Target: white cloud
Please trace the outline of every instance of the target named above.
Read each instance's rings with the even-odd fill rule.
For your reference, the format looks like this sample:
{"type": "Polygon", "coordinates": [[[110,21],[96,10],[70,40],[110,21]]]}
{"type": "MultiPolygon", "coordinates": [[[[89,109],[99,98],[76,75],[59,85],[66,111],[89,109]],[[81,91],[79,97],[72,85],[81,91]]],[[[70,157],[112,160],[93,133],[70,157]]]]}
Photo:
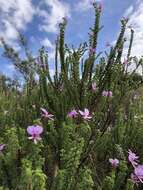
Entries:
{"type": "Polygon", "coordinates": [[[41,45],[42,45],[48,48],[53,49],[54,48],[52,43],[51,42],[48,38],[46,38],[41,41],[41,45]]]}
{"type": "Polygon", "coordinates": [[[128,7],[124,14],[124,18],[125,17],[131,16],[129,15],[132,14],[134,8],[132,4],[131,6],[128,7]]]}
{"type": "MultiPolygon", "coordinates": [[[[130,18],[129,23],[127,24],[131,25],[135,32],[134,34],[134,38],[132,50],[132,54],[133,56],[137,56],[139,57],[143,55],[143,1],[141,0],[139,0],[134,7],[130,7],[126,10],[125,15],[130,18]]],[[[129,39],[130,37],[130,31],[129,29],[126,33],[127,38],[129,39]]]]}
{"type": "Polygon", "coordinates": [[[43,18],[43,22],[41,25],[41,22],[39,27],[41,29],[39,30],[43,30],[47,32],[51,32],[53,33],[57,32],[57,27],[58,25],[61,21],[63,17],[70,17],[70,9],[69,4],[65,3],[65,2],[57,0],[42,0],[44,1],[40,4],[42,5],[44,4],[48,10],[49,11],[43,10],[45,9],[38,8],[38,15],[43,18]]]}
{"type": "MultiPolygon", "coordinates": [[[[93,6],[92,5],[94,1],[92,0],[80,0],[75,6],[75,10],[79,11],[83,12],[81,11],[86,11],[92,8],[93,6]]],[[[96,0],[96,2],[99,1],[101,0],[96,0]]]]}
{"type": "Polygon", "coordinates": [[[30,0],[9,0],[3,1],[5,0],[0,0],[0,27],[0,36],[4,38],[9,44],[11,44],[17,39],[18,35],[17,29],[18,30],[22,30],[26,29],[27,24],[31,22],[35,13],[35,10],[32,4],[32,1],[30,0]]]}
{"type": "MultiPolygon", "coordinates": [[[[9,0],[3,1],[5,0],[0,0],[0,37],[2,37],[11,45],[12,45],[16,46],[16,42],[15,42],[18,36],[18,31],[26,30],[27,28],[27,24],[31,22],[32,22],[34,16],[37,15],[41,20],[41,24],[40,22],[39,28],[43,31],[54,33],[57,32],[57,27],[58,25],[61,21],[63,17],[70,17],[70,9],[69,4],[65,3],[65,1],[55,0],[45,0],[38,2],[40,3],[34,6],[32,3],[32,0],[9,0]]],[[[43,41],[43,45],[49,46],[52,47],[52,45],[48,39],[47,39],[43,41]]]]}
{"type": "Polygon", "coordinates": [[[15,68],[13,64],[7,64],[3,65],[3,66],[0,71],[0,73],[2,73],[7,76],[13,77],[13,76],[15,72],[15,68]]]}

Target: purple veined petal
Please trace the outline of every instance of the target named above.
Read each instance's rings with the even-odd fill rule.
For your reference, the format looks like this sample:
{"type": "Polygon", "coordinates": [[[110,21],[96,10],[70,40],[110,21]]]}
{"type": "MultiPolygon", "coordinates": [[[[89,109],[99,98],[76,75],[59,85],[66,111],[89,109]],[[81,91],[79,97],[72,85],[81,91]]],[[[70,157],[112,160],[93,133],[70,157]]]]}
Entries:
{"type": "Polygon", "coordinates": [[[31,135],[33,135],[34,131],[34,126],[28,126],[27,129],[27,133],[31,135]]]}
{"type": "Polygon", "coordinates": [[[50,121],[51,120],[54,121],[54,118],[50,117],[48,117],[50,121]]]}
{"type": "Polygon", "coordinates": [[[40,134],[43,132],[43,127],[38,125],[32,125],[34,126],[29,126],[27,129],[27,133],[31,135],[32,136],[28,137],[28,139],[33,140],[34,143],[37,144],[37,141],[41,140],[40,134]]]}
{"type": "Polygon", "coordinates": [[[27,133],[31,135],[34,135],[37,134],[35,135],[40,134],[43,132],[43,128],[41,126],[37,125],[32,125],[34,126],[29,126],[27,129],[27,133]]]}
{"type": "Polygon", "coordinates": [[[88,109],[86,108],[85,107],[84,111],[80,111],[79,109],[79,112],[83,119],[88,120],[89,120],[93,117],[88,114],[90,114],[88,109]]]}
{"type": "Polygon", "coordinates": [[[113,95],[112,91],[108,91],[108,96],[110,97],[114,96],[113,95]]]}
{"type": "Polygon", "coordinates": [[[116,168],[119,164],[119,160],[115,158],[115,159],[110,158],[109,161],[111,163],[112,167],[116,168]]]}
{"type": "Polygon", "coordinates": [[[107,97],[108,96],[108,92],[104,90],[102,93],[102,97],[103,96],[107,97]]]}
{"type": "Polygon", "coordinates": [[[84,119],[88,121],[92,119],[92,117],[90,116],[83,116],[83,120],[84,119]]]}
{"type": "Polygon", "coordinates": [[[136,184],[140,183],[140,181],[137,176],[133,173],[131,173],[131,180],[136,184]]]}
{"type": "Polygon", "coordinates": [[[35,135],[36,133],[37,135],[42,133],[43,131],[43,127],[42,127],[38,125],[36,125],[34,131],[35,131],[35,135]]]}
{"type": "Polygon", "coordinates": [[[89,116],[87,115],[89,115],[89,111],[86,107],[84,110],[85,115],[89,116]]]}
{"type": "Polygon", "coordinates": [[[139,166],[135,167],[134,172],[136,176],[141,176],[143,179],[143,165],[137,165],[139,166]]]}
{"type": "Polygon", "coordinates": [[[87,116],[88,119],[92,119],[92,116],[87,116]]]}
{"type": "Polygon", "coordinates": [[[84,116],[84,112],[80,110],[79,111],[80,115],[84,116]]]}
{"type": "Polygon", "coordinates": [[[139,178],[133,173],[131,173],[131,180],[136,184],[140,183],[141,182],[139,178]]]}
{"type": "Polygon", "coordinates": [[[46,109],[42,108],[41,109],[42,113],[42,117],[49,118],[47,119],[55,120],[51,117],[54,117],[54,115],[50,114],[49,113],[46,109]]]}
{"type": "Polygon", "coordinates": [[[45,115],[43,116],[51,120],[55,120],[53,119],[54,115],[50,114],[45,115]]]}
{"type": "Polygon", "coordinates": [[[42,118],[43,117],[47,117],[47,114],[45,114],[41,113],[42,118]]]}
{"type": "Polygon", "coordinates": [[[69,116],[67,117],[73,117],[73,115],[70,111],[67,115],[69,116]]]}
{"type": "Polygon", "coordinates": [[[2,151],[5,147],[7,145],[3,144],[0,144],[0,151],[2,151]]]}
{"type": "Polygon", "coordinates": [[[50,114],[47,115],[50,117],[54,117],[54,115],[50,114]]]}
{"type": "Polygon", "coordinates": [[[143,165],[140,165],[136,166],[134,170],[134,174],[142,184],[143,182],[143,165]]]}
{"type": "Polygon", "coordinates": [[[78,113],[74,108],[73,110],[72,110],[68,113],[68,117],[73,118],[77,117],[78,113]]]}
{"type": "Polygon", "coordinates": [[[48,114],[48,111],[46,109],[42,108],[39,109],[45,114],[48,114]]]}
{"type": "Polygon", "coordinates": [[[133,152],[129,149],[128,152],[128,159],[130,163],[131,163],[133,167],[136,167],[138,164],[138,160],[139,156],[138,156],[133,152]]]}

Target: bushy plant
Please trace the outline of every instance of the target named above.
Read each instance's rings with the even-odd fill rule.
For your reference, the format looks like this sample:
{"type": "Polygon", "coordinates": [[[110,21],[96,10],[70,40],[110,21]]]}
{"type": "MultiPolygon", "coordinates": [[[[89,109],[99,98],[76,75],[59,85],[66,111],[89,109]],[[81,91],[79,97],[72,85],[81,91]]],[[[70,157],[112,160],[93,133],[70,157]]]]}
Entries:
{"type": "Polygon", "coordinates": [[[66,17],[59,26],[60,30],[55,46],[55,70],[54,77],[51,78],[48,60],[48,55],[44,47],[41,48],[37,57],[33,57],[27,50],[27,43],[24,38],[20,35],[21,46],[26,50],[27,57],[22,61],[18,53],[3,40],[4,55],[12,61],[18,71],[22,74],[24,83],[22,87],[17,80],[13,80],[1,75],[0,82],[0,127],[1,131],[0,136],[0,189],[7,190],[88,190],[96,189],[99,190],[125,190],[142,189],[143,171],[138,166],[137,156],[128,149],[137,152],[140,158],[140,162],[143,162],[143,132],[142,125],[143,121],[142,112],[142,75],[138,74],[138,68],[143,66],[143,58],[139,59],[131,56],[132,43],[135,32],[131,29],[131,36],[126,58],[124,61],[123,58],[124,44],[126,43],[125,34],[126,28],[128,24],[128,19],[121,19],[121,30],[115,44],[105,54],[101,53],[97,53],[98,37],[100,30],[100,17],[102,10],[100,4],[94,3],[93,5],[95,13],[95,25],[90,29],[89,36],[89,41],[79,45],[79,48],[72,48],[65,43],[65,31],[67,23],[66,17]],[[134,70],[129,72],[129,68],[135,65],[134,70]],[[140,175],[135,174],[137,169],[140,169],[140,175]]]}

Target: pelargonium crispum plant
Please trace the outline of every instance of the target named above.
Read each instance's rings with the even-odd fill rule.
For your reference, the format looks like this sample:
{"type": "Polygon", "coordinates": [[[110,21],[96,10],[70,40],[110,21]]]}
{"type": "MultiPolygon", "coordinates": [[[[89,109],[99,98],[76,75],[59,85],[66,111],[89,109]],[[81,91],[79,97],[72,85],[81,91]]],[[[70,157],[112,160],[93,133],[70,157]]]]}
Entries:
{"type": "Polygon", "coordinates": [[[60,31],[55,46],[54,76],[52,77],[49,69],[48,54],[43,46],[40,50],[36,58],[32,56],[27,47],[27,43],[24,38],[20,35],[21,46],[26,50],[26,56],[25,60],[21,60],[19,54],[3,40],[4,56],[8,57],[23,77],[24,84],[21,86],[17,80],[9,79],[2,75],[0,79],[0,126],[1,130],[0,137],[0,189],[7,190],[88,190],[96,189],[99,190],[124,190],[142,189],[143,175],[143,167],[139,163],[143,161],[143,153],[142,148],[143,136],[142,121],[143,123],[142,110],[142,76],[137,72],[139,68],[142,69],[143,60],[131,56],[131,52],[133,43],[134,32],[131,28],[131,36],[129,45],[125,59],[123,59],[124,47],[126,41],[125,36],[125,32],[128,25],[128,19],[121,19],[121,30],[114,46],[108,43],[108,49],[106,53],[98,52],[98,36],[102,28],[100,25],[100,17],[102,13],[102,6],[97,3],[93,3],[93,7],[95,15],[95,22],[89,33],[89,39],[86,43],[81,43],[78,48],[71,48],[65,42],[65,32],[67,23],[67,19],[63,17],[63,22],[59,25],[60,31]],[[130,71],[132,64],[134,69],[130,71]],[[136,160],[140,157],[140,162],[136,160]],[[137,152],[138,156],[133,152],[137,152]]]}

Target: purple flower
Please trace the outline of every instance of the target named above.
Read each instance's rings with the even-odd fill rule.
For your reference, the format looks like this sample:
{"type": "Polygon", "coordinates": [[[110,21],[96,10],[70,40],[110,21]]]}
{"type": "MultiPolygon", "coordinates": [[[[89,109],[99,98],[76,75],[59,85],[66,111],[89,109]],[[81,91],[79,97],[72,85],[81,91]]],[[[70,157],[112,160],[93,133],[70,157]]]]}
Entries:
{"type": "Polygon", "coordinates": [[[102,93],[102,97],[103,96],[107,97],[108,96],[108,92],[107,91],[103,91],[102,93]]]}
{"type": "Polygon", "coordinates": [[[108,96],[110,97],[114,96],[113,95],[112,91],[108,91],[108,96]]]}
{"type": "Polygon", "coordinates": [[[128,154],[128,159],[130,163],[131,161],[132,166],[135,167],[139,164],[137,163],[138,161],[139,156],[138,156],[129,149],[128,154]]]}
{"type": "Polygon", "coordinates": [[[68,117],[72,118],[76,118],[78,114],[78,112],[74,109],[72,110],[68,113],[68,117]]]}
{"type": "Polygon", "coordinates": [[[55,120],[53,119],[54,115],[50,114],[46,109],[42,108],[40,108],[42,117],[44,117],[50,120],[55,120]]]}
{"type": "Polygon", "coordinates": [[[115,168],[119,165],[119,160],[115,158],[115,159],[110,158],[109,161],[114,169],[115,168]]]}
{"type": "Polygon", "coordinates": [[[112,91],[103,91],[102,94],[102,96],[108,97],[112,97],[113,95],[112,91]]]}
{"type": "Polygon", "coordinates": [[[36,141],[41,140],[40,133],[41,135],[43,131],[43,127],[42,127],[38,125],[34,125],[32,126],[28,126],[27,131],[28,134],[32,136],[29,137],[27,138],[33,140],[36,145],[37,143],[38,142],[36,141]]]}
{"type": "Polygon", "coordinates": [[[138,165],[138,166],[134,168],[134,173],[131,174],[131,179],[136,183],[141,183],[139,182],[143,183],[143,165],[138,165]]]}
{"type": "Polygon", "coordinates": [[[95,91],[96,91],[97,87],[96,88],[96,83],[94,81],[92,84],[92,90],[95,91]]]}
{"type": "Polygon", "coordinates": [[[90,120],[92,117],[90,114],[88,109],[86,108],[85,107],[84,111],[79,110],[79,112],[83,119],[88,120],[90,120]]]}
{"type": "Polygon", "coordinates": [[[2,152],[6,145],[4,144],[0,144],[0,152],[2,152]]]}

